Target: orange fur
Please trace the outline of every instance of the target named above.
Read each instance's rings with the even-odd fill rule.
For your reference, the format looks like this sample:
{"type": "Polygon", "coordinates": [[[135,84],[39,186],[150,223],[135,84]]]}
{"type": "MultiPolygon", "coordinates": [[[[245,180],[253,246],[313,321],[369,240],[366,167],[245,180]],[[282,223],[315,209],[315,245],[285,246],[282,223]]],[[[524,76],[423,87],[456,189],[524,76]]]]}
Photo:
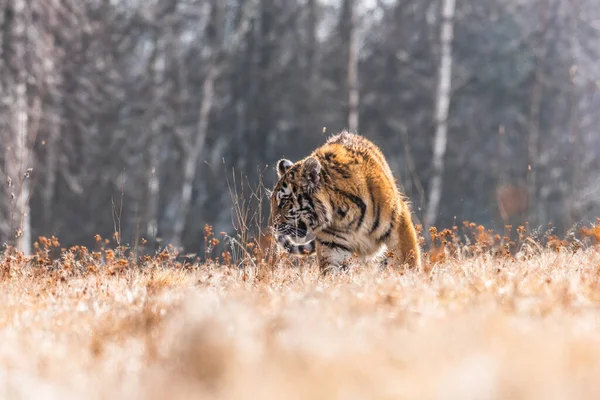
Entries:
{"type": "Polygon", "coordinates": [[[386,248],[412,267],[419,268],[421,263],[421,253],[408,201],[399,189],[391,170],[380,149],[366,138],[345,131],[328,139],[325,144],[314,151],[307,157],[295,163],[285,160],[280,160],[277,167],[280,178],[275,187],[271,199],[271,213],[268,222],[278,233],[300,239],[303,245],[314,240],[320,269],[324,271],[333,266],[342,266],[353,253],[363,258],[375,257],[386,248]]]}

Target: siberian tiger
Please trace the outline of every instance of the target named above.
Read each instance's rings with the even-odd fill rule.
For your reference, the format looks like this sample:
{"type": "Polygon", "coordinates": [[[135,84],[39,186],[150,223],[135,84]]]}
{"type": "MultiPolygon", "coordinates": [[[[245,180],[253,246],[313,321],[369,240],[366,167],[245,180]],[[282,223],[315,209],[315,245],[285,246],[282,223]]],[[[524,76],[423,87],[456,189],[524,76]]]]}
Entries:
{"type": "Polygon", "coordinates": [[[329,138],[324,145],[312,152],[308,157],[294,163],[286,159],[279,160],[276,167],[279,178],[271,194],[269,224],[278,243],[289,252],[296,254],[317,252],[317,261],[321,272],[325,273],[333,268],[343,267],[354,253],[362,259],[373,258],[387,250],[392,252],[411,267],[419,269],[421,262],[421,252],[408,201],[398,188],[392,172],[381,151],[374,143],[359,135],[344,131],[329,138]]]}

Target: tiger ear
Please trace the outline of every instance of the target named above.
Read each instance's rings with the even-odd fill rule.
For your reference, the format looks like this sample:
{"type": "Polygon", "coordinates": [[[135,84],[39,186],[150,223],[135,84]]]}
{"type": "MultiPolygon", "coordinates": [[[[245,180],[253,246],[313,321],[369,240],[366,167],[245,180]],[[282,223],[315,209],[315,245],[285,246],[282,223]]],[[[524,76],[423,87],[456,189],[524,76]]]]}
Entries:
{"type": "Polygon", "coordinates": [[[290,160],[286,159],[282,159],[278,161],[277,166],[277,173],[279,178],[281,178],[285,173],[293,164],[290,160]]]}
{"type": "Polygon", "coordinates": [[[320,183],[320,177],[321,165],[318,159],[314,157],[310,157],[305,160],[303,167],[303,173],[305,190],[310,193],[317,189],[320,183]]]}

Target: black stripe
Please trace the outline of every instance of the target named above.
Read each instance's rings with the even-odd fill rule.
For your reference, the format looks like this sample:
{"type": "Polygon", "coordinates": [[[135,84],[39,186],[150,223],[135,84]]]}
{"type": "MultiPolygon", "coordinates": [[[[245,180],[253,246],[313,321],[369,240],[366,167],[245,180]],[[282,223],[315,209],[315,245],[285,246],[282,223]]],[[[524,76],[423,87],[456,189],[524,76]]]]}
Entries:
{"type": "Polygon", "coordinates": [[[374,189],[372,180],[368,179],[367,185],[370,194],[371,204],[375,209],[374,222],[370,232],[371,233],[375,232],[375,231],[378,227],[380,223],[380,216],[381,208],[379,203],[375,203],[374,189]]]}
{"type": "Polygon", "coordinates": [[[360,209],[361,213],[358,219],[356,229],[360,228],[364,219],[366,212],[366,205],[363,200],[359,197],[351,193],[350,193],[340,190],[337,191],[349,199],[360,209]]]}
{"type": "Polygon", "coordinates": [[[341,175],[343,178],[348,179],[352,177],[345,165],[335,161],[336,155],[332,152],[325,152],[323,155],[323,160],[327,167],[341,175]]]}
{"type": "Polygon", "coordinates": [[[323,182],[326,187],[332,187],[333,185],[333,181],[329,173],[330,172],[327,172],[325,168],[322,168],[321,173],[322,179],[323,177],[323,182]]]}
{"type": "Polygon", "coordinates": [[[371,233],[375,232],[378,227],[380,223],[380,213],[381,211],[379,203],[376,207],[375,218],[375,220],[371,229],[370,232],[371,233]]]}
{"type": "Polygon", "coordinates": [[[387,230],[381,237],[376,240],[380,243],[388,239],[389,235],[390,236],[394,226],[395,210],[392,210],[392,214],[391,215],[389,228],[387,230]]]}
{"type": "Polygon", "coordinates": [[[314,200],[313,202],[312,196],[307,196],[306,199],[308,203],[309,208],[310,206],[311,211],[314,211],[315,209],[314,200]]]}
{"type": "Polygon", "coordinates": [[[310,197],[310,206],[313,207],[313,211],[315,215],[317,214],[318,210],[322,210],[324,208],[323,206],[323,202],[322,202],[318,199],[310,197]]]}
{"type": "Polygon", "coordinates": [[[382,242],[388,239],[389,235],[390,236],[393,229],[393,222],[391,222],[389,227],[387,231],[378,239],[377,240],[378,242],[382,242]]]}
{"type": "Polygon", "coordinates": [[[359,148],[348,147],[347,150],[350,153],[354,156],[351,162],[350,163],[354,164],[358,164],[361,160],[358,159],[360,158],[365,159],[369,158],[367,151],[364,150],[359,148]]]}
{"type": "Polygon", "coordinates": [[[345,218],[347,214],[348,210],[344,210],[341,208],[337,208],[336,213],[337,211],[337,213],[341,218],[345,218]]]}
{"type": "Polygon", "coordinates": [[[343,245],[336,242],[328,241],[319,241],[320,244],[329,248],[334,249],[338,248],[339,249],[349,252],[351,252],[351,250],[347,247],[343,245]]]}
{"type": "Polygon", "coordinates": [[[351,178],[351,176],[350,172],[341,165],[335,162],[332,162],[328,163],[328,166],[336,172],[341,175],[342,178],[347,179],[351,178]]]}
{"type": "Polygon", "coordinates": [[[345,235],[351,233],[353,230],[349,227],[343,228],[333,227],[329,226],[331,227],[325,229],[329,231],[330,232],[334,232],[340,235],[345,235]]]}
{"type": "Polygon", "coordinates": [[[294,180],[295,176],[298,172],[300,167],[298,166],[300,165],[296,165],[287,170],[288,175],[291,180],[294,180]]]}
{"type": "Polygon", "coordinates": [[[321,231],[324,233],[335,237],[339,239],[346,240],[347,240],[346,238],[342,236],[333,229],[332,228],[328,228],[321,231]]]}
{"type": "Polygon", "coordinates": [[[335,154],[332,152],[325,152],[323,155],[326,161],[329,162],[333,162],[331,161],[335,158],[335,154]]]}

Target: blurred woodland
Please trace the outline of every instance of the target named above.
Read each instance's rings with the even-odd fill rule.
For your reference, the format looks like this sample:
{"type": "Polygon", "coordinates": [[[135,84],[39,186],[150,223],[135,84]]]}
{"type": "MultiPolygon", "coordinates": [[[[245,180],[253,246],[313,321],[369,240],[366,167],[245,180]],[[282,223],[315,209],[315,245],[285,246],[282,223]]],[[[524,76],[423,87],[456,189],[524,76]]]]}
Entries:
{"type": "Polygon", "coordinates": [[[253,195],[261,183],[270,188],[276,176],[273,166],[279,158],[303,158],[329,135],[349,127],[379,144],[412,202],[417,221],[427,226],[448,227],[466,220],[494,228],[528,221],[531,230],[552,223],[561,234],[600,215],[600,8],[599,0],[111,0],[0,0],[0,240],[29,252],[37,236],[57,235],[64,246],[76,244],[93,245],[96,233],[109,238],[118,230],[122,244],[146,242],[146,249],[171,243],[193,253],[202,250],[204,223],[235,236],[240,212],[249,224],[262,204],[263,227],[268,213],[267,202],[253,195]]]}

